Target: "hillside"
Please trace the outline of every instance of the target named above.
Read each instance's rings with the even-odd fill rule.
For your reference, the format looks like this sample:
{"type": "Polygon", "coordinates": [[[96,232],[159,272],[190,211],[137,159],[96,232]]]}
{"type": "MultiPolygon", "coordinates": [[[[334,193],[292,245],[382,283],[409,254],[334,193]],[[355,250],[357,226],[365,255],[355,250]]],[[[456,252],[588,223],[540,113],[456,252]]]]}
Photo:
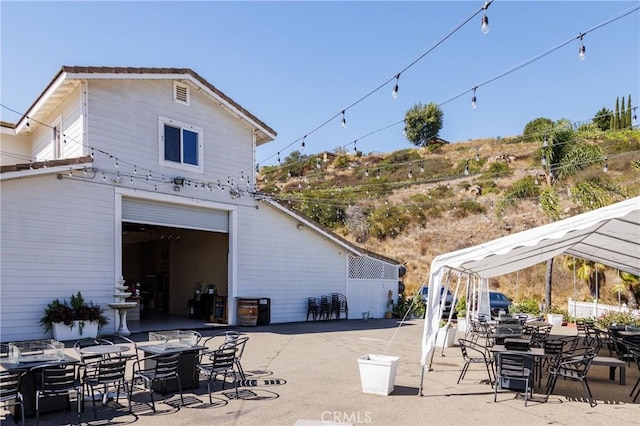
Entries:
{"type": "MultiPolygon", "coordinates": [[[[536,194],[524,197],[521,201],[499,214],[500,199],[523,182],[535,183],[535,192],[548,185],[541,161],[541,141],[524,141],[521,137],[508,139],[486,139],[442,145],[436,149],[416,148],[385,154],[320,153],[306,156],[293,152],[280,167],[263,167],[258,177],[260,190],[310,217],[361,247],[401,261],[408,267],[405,283],[412,293],[427,279],[431,260],[437,255],[470,246],[502,236],[548,223],[549,219],[540,206],[540,197],[536,194]]],[[[558,181],[554,184],[563,218],[591,209],[576,202],[577,185],[595,180],[607,181],[608,187],[617,189],[603,195],[610,203],[625,197],[640,195],[640,182],[637,164],[640,159],[640,130],[601,133],[581,140],[589,145],[597,147],[603,155],[573,176],[558,181]]],[[[492,280],[491,286],[504,292],[517,301],[528,298],[544,301],[544,282],[545,264],[492,280]]],[[[573,274],[560,258],[554,269],[553,305],[566,306],[566,299],[590,300],[586,282],[574,282],[573,274]]],[[[616,271],[606,271],[607,282],[600,292],[602,302],[618,303],[618,293],[612,290],[618,282],[616,271]]]]}

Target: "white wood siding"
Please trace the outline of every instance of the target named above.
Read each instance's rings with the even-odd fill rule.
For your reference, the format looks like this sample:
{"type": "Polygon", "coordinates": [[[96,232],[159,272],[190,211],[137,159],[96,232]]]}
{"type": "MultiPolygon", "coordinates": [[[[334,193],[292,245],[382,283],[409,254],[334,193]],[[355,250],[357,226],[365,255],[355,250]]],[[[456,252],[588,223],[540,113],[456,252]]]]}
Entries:
{"type": "Polygon", "coordinates": [[[350,279],[348,282],[348,288],[349,316],[354,319],[363,318],[363,313],[368,312],[370,318],[383,318],[385,313],[388,309],[388,293],[391,289],[392,295],[392,300],[397,301],[398,280],[360,280],[350,279]]]}
{"type": "Polygon", "coordinates": [[[60,118],[61,132],[66,136],[67,142],[63,147],[62,158],[70,158],[82,156],[85,152],[83,145],[83,121],[81,95],[81,84],[76,89],[65,98],[63,102],[50,113],[47,118],[41,121],[46,125],[36,125],[32,137],[31,152],[31,156],[38,161],[51,160],[55,159],[53,141],[53,131],[52,127],[60,118]]]}
{"type": "MultiPolygon", "coordinates": [[[[158,192],[172,192],[172,185],[168,182],[173,177],[179,176],[196,180],[226,183],[230,175],[238,184],[241,170],[253,180],[253,138],[251,129],[245,122],[235,118],[220,106],[212,104],[210,99],[200,92],[192,90],[190,106],[172,101],[173,81],[134,81],[122,80],[114,81],[89,80],[89,106],[88,135],[91,145],[121,159],[118,170],[114,166],[115,160],[101,154],[96,154],[94,164],[98,169],[113,172],[119,171],[124,174],[132,174],[134,168],[154,171],[156,176],[164,175],[168,183],[158,186],[158,192]],[[161,116],[176,120],[202,128],[204,136],[204,173],[163,166],[159,166],[159,148],[158,119],[161,116]]],[[[228,191],[220,192],[215,187],[213,191],[197,190],[198,198],[215,201],[230,202],[228,191]]],[[[147,190],[154,189],[137,181],[133,184],[123,182],[126,187],[140,187],[147,190]]],[[[192,193],[183,193],[186,197],[192,193]]]]}
{"type": "Polygon", "coordinates": [[[271,323],[302,321],[306,319],[307,297],[318,297],[336,292],[346,294],[346,254],[343,248],[327,240],[307,227],[296,229],[297,222],[265,204],[259,203],[259,209],[251,208],[238,209],[238,268],[237,272],[239,297],[271,297],[271,323]]]}
{"type": "Polygon", "coordinates": [[[13,129],[2,129],[2,132],[0,136],[0,165],[10,165],[20,163],[28,163],[32,158],[30,154],[29,143],[28,137],[24,136],[15,136],[13,129]]]}
{"type": "Polygon", "coordinates": [[[111,187],[66,179],[58,180],[54,174],[31,178],[2,181],[1,188],[3,201],[1,207],[1,267],[0,272],[2,309],[0,316],[2,327],[1,341],[36,339],[46,337],[38,323],[45,305],[55,298],[69,299],[71,295],[80,290],[87,301],[101,304],[111,322],[103,331],[108,332],[115,324],[113,311],[108,308],[107,303],[112,302],[115,283],[114,272],[114,195],[111,187]]]}

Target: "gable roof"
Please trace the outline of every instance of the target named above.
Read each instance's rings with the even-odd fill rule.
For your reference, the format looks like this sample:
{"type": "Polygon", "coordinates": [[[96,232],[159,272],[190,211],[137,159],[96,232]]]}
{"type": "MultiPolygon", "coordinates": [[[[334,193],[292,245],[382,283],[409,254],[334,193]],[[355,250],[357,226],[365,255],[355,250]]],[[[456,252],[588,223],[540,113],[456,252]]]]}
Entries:
{"type": "Polygon", "coordinates": [[[245,120],[256,129],[256,144],[260,145],[274,139],[278,135],[275,131],[228,96],[191,69],[187,68],[109,67],[87,66],[63,66],[43,91],[23,115],[15,126],[16,132],[20,132],[25,126],[29,117],[36,119],[39,115],[43,115],[51,108],[50,104],[57,102],[75,87],[75,82],[85,79],[166,79],[171,80],[178,79],[188,81],[216,100],[222,106],[241,119],[245,120]]]}

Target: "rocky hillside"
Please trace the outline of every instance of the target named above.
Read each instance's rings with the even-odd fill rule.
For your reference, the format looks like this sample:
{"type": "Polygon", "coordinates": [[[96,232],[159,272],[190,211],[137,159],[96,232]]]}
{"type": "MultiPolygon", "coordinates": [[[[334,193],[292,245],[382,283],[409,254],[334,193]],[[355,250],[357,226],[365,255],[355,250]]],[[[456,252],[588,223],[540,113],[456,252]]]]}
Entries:
{"type": "MultiPolygon", "coordinates": [[[[519,139],[484,139],[427,148],[408,149],[387,154],[369,154],[340,152],[304,156],[294,151],[280,166],[263,168],[258,177],[260,190],[310,217],[356,244],[405,263],[408,271],[405,282],[409,291],[414,291],[427,279],[431,260],[437,255],[466,247],[546,223],[550,220],[540,207],[538,194],[527,196],[513,206],[503,210],[500,201],[509,193],[513,194],[522,182],[534,182],[540,189],[548,184],[541,160],[541,142],[519,139]]],[[[640,130],[611,132],[589,137],[585,142],[602,150],[603,156],[573,176],[554,183],[563,216],[567,217],[591,209],[575,201],[571,191],[580,183],[596,179],[605,180],[613,190],[608,195],[612,203],[621,196],[635,196],[640,194],[640,175],[637,170],[640,159],[640,130]]],[[[526,298],[544,299],[544,263],[517,273],[495,279],[491,284],[517,301],[526,298]]],[[[574,283],[573,271],[565,267],[561,258],[554,269],[553,305],[565,306],[568,297],[586,301],[589,297],[588,285],[582,281],[574,283]]],[[[601,292],[605,302],[617,303],[619,293],[612,291],[618,278],[616,271],[607,271],[607,283],[601,292]]]]}

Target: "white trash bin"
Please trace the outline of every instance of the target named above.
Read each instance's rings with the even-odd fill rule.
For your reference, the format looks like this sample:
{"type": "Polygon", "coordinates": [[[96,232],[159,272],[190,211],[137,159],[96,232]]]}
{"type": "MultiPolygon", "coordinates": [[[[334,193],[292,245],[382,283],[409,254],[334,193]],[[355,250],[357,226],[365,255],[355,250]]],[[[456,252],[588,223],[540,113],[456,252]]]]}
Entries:
{"type": "Polygon", "coordinates": [[[362,389],[362,393],[388,396],[393,391],[394,387],[399,357],[395,356],[391,356],[368,354],[358,358],[359,369],[362,389]]]}

